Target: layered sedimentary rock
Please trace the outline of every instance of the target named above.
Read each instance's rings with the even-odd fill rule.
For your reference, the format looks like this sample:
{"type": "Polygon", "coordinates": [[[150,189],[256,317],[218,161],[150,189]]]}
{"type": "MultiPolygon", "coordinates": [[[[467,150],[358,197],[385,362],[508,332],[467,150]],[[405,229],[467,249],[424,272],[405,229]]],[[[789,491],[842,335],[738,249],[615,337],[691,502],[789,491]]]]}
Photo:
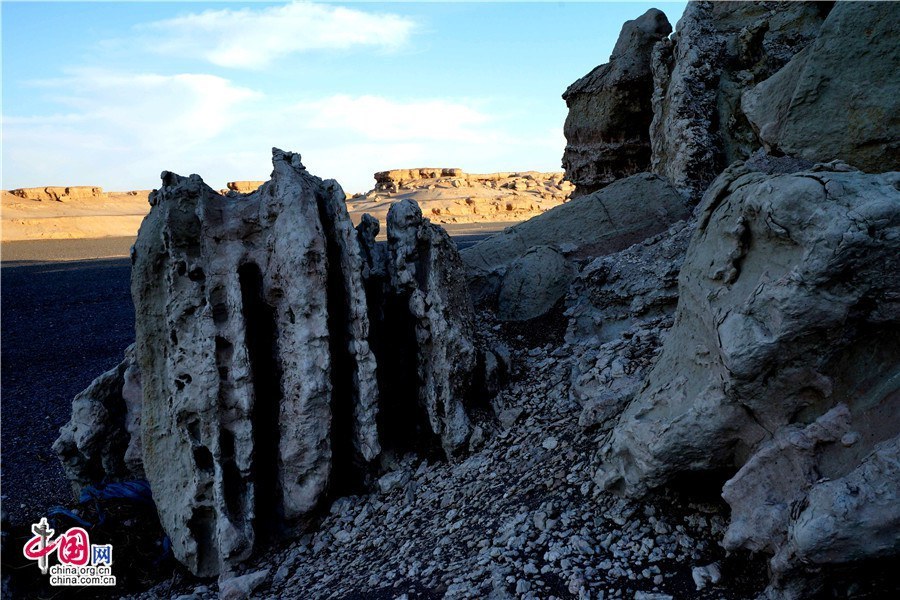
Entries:
{"type": "MultiPolygon", "coordinates": [[[[401,203],[389,223],[389,253],[378,252],[362,244],[350,222],[339,185],[309,175],[297,155],[275,150],[273,178],[252,194],[220,196],[195,175],[187,178],[164,172],[162,187],[150,197],[153,207],[134,246],[132,291],[137,313],[136,352],[143,393],[143,465],[176,556],[195,574],[208,575],[227,570],[317,506],[330,491],[348,491],[366,480],[383,444],[394,448],[397,438],[416,436],[407,427],[420,426],[447,455],[457,451],[470,435],[466,409],[475,363],[471,312],[458,253],[443,231],[424,220],[413,202],[401,203]],[[387,422],[379,412],[379,384],[399,380],[414,386],[399,412],[387,407],[387,416],[404,416],[401,422],[387,422]],[[388,294],[403,299],[386,310],[367,301],[366,282],[373,274],[372,255],[390,260],[381,268],[388,294]],[[412,332],[409,346],[392,345],[385,322],[370,323],[370,314],[381,320],[385,312],[412,332]],[[372,326],[384,333],[379,360],[370,345],[372,326]],[[417,410],[427,417],[418,422],[407,415],[417,410]]],[[[397,403],[391,387],[380,395],[397,403]]]]}
{"type": "Polygon", "coordinates": [[[741,110],[741,93],[775,73],[814,39],[831,5],[827,3],[803,2],[691,2],[677,25],[675,35],[658,43],[653,49],[652,64],[654,87],[652,98],[653,116],[650,132],[652,151],[651,167],[654,172],[668,177],[679,190],[694,200],[698,200],[708,185],[724,167],[734,161],[746,159],[760,144],[741,110]]]}
{"type": "Polygon", "coordinates": [[[397,169],[379,172],[374,173],[374,177],[376,181],[376,191],[396,191],[402,186],[417,181],[441,178],[457,178],[463,174],[462,169],[456,168],[414,168],[412,169],[397,169]]]}
{"type": "Polygon", "coordinates": [[[890,474],[900,427],[895,417],[900,407],[900,294],[900,174],[865,175],[838,163],[791,175],[769,175],[738,167],[726,171],[705,195],[697,231],[690,244],[679,279],[679,308],[660,358],[637,397],[619,418],[610,441],[602,450],[604,464],[596,476],[600,485],[634,494],[699,473],[743,467],[725,487],[725,497],[732,505],[733,522],[725,545],[773,553],[774,593],[807,594],[810,580],[796,577],[799,564],[812,568],[900,552],[896,510],[900,484],[890,474]],[[871,509],[855,513],[846,502],[847,487],[839,482],[868,481],[862,494],[872,502],[871,509]],[[881,525],[894,533],[856,541],[881,525]]]}
{"type": "Polygon", "coordinates": [[[66,475],[72,485],[75,496],[79,495],[83,487],[100,482],[124,479],[143,478],[140,425],[141,399],[140,376],[134,361],[134,345],[126,350],[124,360],[117,366],[96,378],[91,385],[74,398],[70,420],[60,431],[60,436],[52,447],[59,457],[66,475]]]}
{"type": "Polygon", "coordinates": [[[104,197],[103,188],[94,186],[80,186],[58,187],[49,186],[51,187],[27,188],[22,188],[10,190],[11,194],[20,198],[24,199],[40,201],[55,201],[62,202],[97,199],[104,197]]]}
{"type": "MultiPolygon", "coordinates": [[[[626,178],[589,195],[580,197],[535,218],[517,225],[463,250],[461,254],[468,270],[472,295],[477,301],[491,303],[495,301],[514,262],[537,246],[547,246],[555,249],[570,261],[580,260],[616,252],[662,231],[671,224],[686,217],[689,213],[678,192],[661,177],[645,173],[626,178]]],[[[560,276],[558,261],[554,260],[530,261],[533,276],[550,282],[560,276]]],[[[542,306],[553,305],[565,294],[566,285],[554,285],[556,297],[547,297],[541,302],[542,306]]],[[[531,311],[504,310],[504,319],[523,320],[533,315],[531,311]]],[[[575,271],[568,271],[566,284],[575,271]]]]}
{"type": "Polygon", "coordinates": [[[484,174],[465,173],[460,169],[407,169],[375,173],[376,184],[374,190],[348,198],[348,209],[355,222],[364,212],[373,215],[385,226],[388,211],[393,204],[408,199],[418,202],[424,216],[437,223],[461,223],[511,221],[522,221],[546,211],[565,202],[575,186],[563,179],[563,173],[521,172],[503,172],[484,174]]]}
{"type": "Polygon", "coordinates": [[[896,76],[900,67],[900,45],[896,40],[896,7],[888,3],[853,3],[839,2],[829,14],[814,42],[797,55],[782,69],[769,78],[743,93],[741,107],[760,138],[770,150],[821,162],[839,159],[865,171],[876,172],[900,169],[900,79],[896,76]]]}
{"type": "Polygon", "coordinates": [[[562,160],[567,179],[576,185],[575,195],[588,194],[618,179],[648,170],[651,156],[649,130],[653,115],[651,101],[653,86],[653,74],[651,70],[651,51],[656,43],[670,34],[672,29],[665,15],[657,9],[651,9],[639,18],[625,23],[608,62],[597,67],[584,77],[570,85],[563,95],[569,111],[564,128],[567,143],[562,160]]]}
{"type": "Polygon", "coordinates": [[[243,194],[251,193],[255,191],[265,183],[264,181],[232,181],[226,183],[227,190],[237,192],[243,194]]]}

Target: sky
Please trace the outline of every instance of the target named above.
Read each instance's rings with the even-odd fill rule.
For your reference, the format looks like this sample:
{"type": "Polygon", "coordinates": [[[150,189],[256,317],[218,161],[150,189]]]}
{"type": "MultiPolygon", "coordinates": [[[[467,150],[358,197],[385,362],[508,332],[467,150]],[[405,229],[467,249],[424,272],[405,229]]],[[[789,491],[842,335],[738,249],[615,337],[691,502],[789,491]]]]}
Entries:
{"type": "Polygon", "coordinates": [[[567,111],[560,94],[574,81],[608,59],[623,23],[656,6],[665,12],[674,26],[686,3],[533,3],[87,2],[3,2],[0,6],[2,44],[2,189],[52,185],[99,185],[110,191],[158,188],[160,172],[197,173],[216,190],[231,180],[266,180],[270,174],[272,146],[300,153],[307,168],[320,177],[337,179],[349,194],[372,189],[374,171],[415,167],[459,167],[470,173],[525,170],[559,171],[565,141],[562,131],[567,111]]]}

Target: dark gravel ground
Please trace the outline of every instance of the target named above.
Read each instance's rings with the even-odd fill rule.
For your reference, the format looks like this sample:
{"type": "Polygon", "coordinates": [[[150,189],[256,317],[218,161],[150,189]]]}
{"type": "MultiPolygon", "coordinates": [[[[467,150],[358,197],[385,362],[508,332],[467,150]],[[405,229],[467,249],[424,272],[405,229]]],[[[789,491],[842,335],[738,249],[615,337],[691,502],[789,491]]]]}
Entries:
{"type": "Polygon", "coordinates": [[[61,426],[69,420],[72,398],[97,376],[121,362],[123,350],[134,340],[134,312],[129,290],[130,264],[128,259],[99,260],[3,267],[0,271],[0,316],[2,396],[0,446],[2,453],[2,501],[12,523],[35,522],[50,506],[72,502],[71,491],[51,446],[61,426]]]}

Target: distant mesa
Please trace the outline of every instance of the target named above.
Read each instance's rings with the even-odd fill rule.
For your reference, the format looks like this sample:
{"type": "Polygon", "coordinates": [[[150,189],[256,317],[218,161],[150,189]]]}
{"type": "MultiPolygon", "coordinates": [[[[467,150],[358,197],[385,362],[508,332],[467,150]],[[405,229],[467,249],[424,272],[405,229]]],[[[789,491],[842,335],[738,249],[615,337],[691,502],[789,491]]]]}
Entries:
{"type": "Polygon", "coordinates": [[[348,198],[348,211],[356,223],[363,213],[369,213],[385,224],[388,209],[395,203],[408,198],[418,202],[424,215],[434,222],[443,224],[485,222],[515,222],[525,220],[565,203],[576,186],[565,179],[562,172],[545,173],[533,171],[468,174],[459,168],[414,168],[382,171],[374,174],[375,188],[364,194],[356,194],[348,198]]]}
{"type": "Polygon", "coordinates": [[[39,201],[52,201],[63,202],[103,198],[105,195],[101,187],[91,186],[82,186],[54,187],[45,187],[21,188],[10,190],[11,194],[23,199],[39,201]]]}
{"type": "Polygon", "coordinates": [[[223,195],[231,191],[244,194],[256,191],[266,181],[232,181],[226,183],[227,189],[221,190],[223,195]]]}

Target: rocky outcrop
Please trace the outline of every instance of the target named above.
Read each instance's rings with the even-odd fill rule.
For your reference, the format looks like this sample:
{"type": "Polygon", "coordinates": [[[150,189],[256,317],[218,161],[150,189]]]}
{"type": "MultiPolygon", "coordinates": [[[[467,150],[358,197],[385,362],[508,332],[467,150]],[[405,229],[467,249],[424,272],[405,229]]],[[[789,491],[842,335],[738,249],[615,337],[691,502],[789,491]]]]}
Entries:
{"type": "Polygon", "coordinates": [[[397,169],[379,172],[374,173],[374,177],[376,181],[376,191],[396,191],[402,186],[411,184],[413,182],[441,178],[458,178],[463,175],[462,169],[456,168],[416,168],[412,169],[397,169]]]}
{"type": "Polygon", "coordinates": [[[871,529],[896,523],[895,510],[885,506],[900,497],[897,480],[880,479],[900,428],[893,416],[900,407],[897,366],[900,362],[900,305],[898,271],[900,228],[900,177],[895,173],[866,176],[839,163],[791,175],[768,175],[739,167],[726,171],[704,196],[698,229],[691,242],[679,278],[679,301],[675,324],[646,383],[616,423],[611,440],[601,451],[604,464],[597,474],[598,484],[634,495],[693,474],[744,466],[724,488],[734,514],[726,545],[773,553],[774,593],[791,594],[812,582],[795,573],[801,563],[808,569],[900,552],[900,536],[877,536],[868,543],[849,541],[871,529]],[[846,487],[825,482],[867,479],[873,508],[858,514],[840,507],[846,487]],[[837,538],[828,531],[839,526],[842,532],[837,538]]]}
{"type": "Polygon", "coordinates": [[[368,480],[380,451],[424,430],[447,455],[460,450],[470,433],[466,409],[475,363],[471,313],[459,256],[444,232],[426,222],[413,202],[399,203],[388,224],[389,252],[380,254],[363,244],[350,222],[339,185],[310,176],[296,155],[275,150],[273,178],[251,195],[222,197],[197,178],[163,173],[163,186],[151,196],[152,211],[143,224],[133,252],[132,292],[136,308],[136,354],[143,393],[143,465],[176,557],[197,575],[227,571],[269,540],[287,532],[331,492],[346,492],[368,480]],[[390,292],[404,302],[374,307],[367,301],[366,280],[376,272],[373,255],[390,259],[381,269],[390,292]],[[387,381],[413,387],[410,395],[396,395],[396,388],[378,390],[387,381]],[[411,335],[411,345],[398,348],[387,335],[411,335]],[[370,345],[373,324],[384,337],[370,345]],[[385,322],[370,323],[370,315],[386,315],[385,322]],[[386,331],[386,323],[406,328],[386,331]]]}
{"type": "Polygon", "coordinates": [[[659,42],[653,49],[652,64],[654,87],[652,99],[653,117],[650,132],[652,151],[651,167],[653,172],[668,177],[678,189],[694,200],[698,200],[708,185],[725,166],[737,160],[745,160],[760,144],[741,110],[741,93],[777,72],[814,39],[831,5],[827,3],[805,2],[690,2],[672,37],[659,42]]]}
{"type": "Polygon", "coordinates": [[[139,375],[134,364],[134,345],[126,350],[124,360],[117,366],[96,378],[88,387],[73,399],[70,421],[60,429],[60,436],[52,447],[59,457],[67,478],[72,484],[75,497],[79,496],[83,487],[108,480],[144,478],[141,455],[140,413],[141,408],[139,375]]]}
{"type": "Polygon", "coordinates": [[[23,199],[39,201],[53,201],[64,202],[102,199],[105,195],[102,188],[94,186],[82,186],[52,187],[23,188],[13,189],[9,193],[23,199]]]}
{"type": "Polygon", "coordinates": [[[265,183],[264,181],[232,181],[226,183],[227,191],[233,191],[242,194],[251,193],[255,191],[265,183]]]}
{"type": "MultiPolygon", "coordinates": [[[[617,182],[590,195],[580,197],[535,218],[517,225],[463,250],[461,254],[468,270],[473,297],[479,302],[494,303],[514,262],[537,246],[551,247],[571,261],[581,260],[618,251],[662,231],[671,224],[686,217],[688,212],[679,194],[662,178],[649,174],[640,174],[617,182]]],[[[555,281],[561,277],[558,260],[531,261],[531,277],[545,281],[555,281]]],[[[551,288],[557,292],[541,299],[540,306],[553,305],[561,299],[573,271],[567,277],[566,285],[554,284],[551,288]]],[[[510,320],[522,320],[533,313],[505,310],[504,317],[510,320]]]]}
{"type": "MultiPolygon", "coordinates": [[[[469,395],[476,363],[474,341],[474,317],[466,283],[464,266],[455,245],[444,230],[428,222],[415,202],[406,200],[393,205],[388,213],[387,246],[388,303],[394,303],[405,304],[409,318],[406,323],[383,323],[381,329],[385,334],[402,336],[412,328],[415,345],[402,349],[394,340],[384,353],[405,354],[416,362],[413,380],[418,383],[416,395],[405,398],[393,398],[407,403],[405,410],[416,410],[417,405],[424,409],[430,432],[437,436],[447,455],[459,454],[468,438],[471,427],[463,402],[469,395]]],[[[406,377],[406,373],[399,370],[394,377],[406,377]]]]}
{"type": "Polygon", "coordinates": [[[653,75],[651,69],[651,51],[656,43],[670,34],[672,29],[665,15],[657,9],[651,9],[639,18],[625,23],[608,62],[595,68],[589,74],[570,85],[563,95],[569,110],[564,129],[567,143],[562,160],[567,179],[576,185],[576,196],[590,193],[618,179],[648,170],[650,163],[650,145],[649,128],[653,115],[651,101],[653,86],[653,75]]]}
{"type": "Polygon", "coordinates": [[[760,138],[770,151],[783,153],[823,162],[839,158],[864,171],[875,172],[900,169],[900,81],[896,74],[900,66],[900,45],[895,41],[896,7],[886,3],[853,3],[839,2],[829,14],[814,42],[797,55],[782,69],[742,95],[741,107],[760,138]]]}
{"type": "Polygon", "coordinates": [[[406,200],[414,200],[420,207],[424,216],[436,223],[452,224],[461,223],[523,221],[540,214],[566,201],[574,186],[563,178],[563,173],[519,172],[504,172],[484,174],[471,174],[455,169],[407,169],[375,173],[376,185],[373,190],[348,199],[348,209],[355,222],[365,213],[375,216],[384,228],[387,220],[387,212],[393,204],[406,200]]]}

